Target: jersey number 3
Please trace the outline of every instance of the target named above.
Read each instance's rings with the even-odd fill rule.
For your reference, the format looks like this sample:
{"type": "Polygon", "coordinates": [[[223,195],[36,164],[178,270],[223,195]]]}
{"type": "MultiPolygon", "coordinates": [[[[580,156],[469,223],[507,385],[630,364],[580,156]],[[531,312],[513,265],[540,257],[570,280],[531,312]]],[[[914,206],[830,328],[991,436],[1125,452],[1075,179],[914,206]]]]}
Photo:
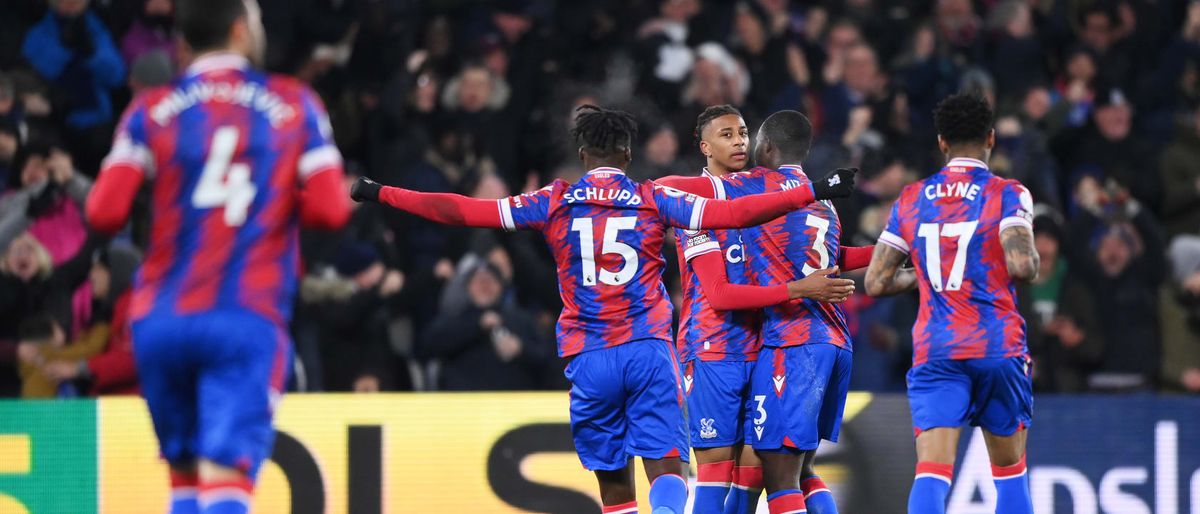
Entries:
{"type": "Polygon", "coordinates": [[[233,157],[238,145],[239,133],[238,128],[231,126],[221,126],[214,131],[204,168],[192,196],[192,203],[194,207],[203,209],[224,206],[224,220],[227,226],[240,226],[244,224],[248,210],[257,192],[256,186],[251,181],[250,166],[243,163],[233,163],[233,157]]]}
{"type": "Polygon", "coordinates": [[[961,222],[941,224],[933,223],[923,223],[919,225],[918,236],[925,239],[925,257],[927,273],[931,286],[935,292],[950,291],[956,291],[961,288],[965,271],[967,249],[978,225],[978,221],[961,222]],[[943,283],[941,256],[941,237],[950,237],[957,238],[957,250],[951,268],[949,279],[943,283]]]}
{"type": "Polygon", "coordinates": [[[613,217],[606,221],[601,254],[619,254],[625,261],[624,266],[615,273],[601,267],[597,278],[597,266],[595,260],[593,218],[576,218],[572,220],[571,232],[579,232],[583,286],[596,286],[598,277],[600,283],[617,286],[627,283],[635,276],[639,263],[638,255],[634,248],[617,240],[618,233],[623,230],[634,230],[637,217],[613,217]]]}

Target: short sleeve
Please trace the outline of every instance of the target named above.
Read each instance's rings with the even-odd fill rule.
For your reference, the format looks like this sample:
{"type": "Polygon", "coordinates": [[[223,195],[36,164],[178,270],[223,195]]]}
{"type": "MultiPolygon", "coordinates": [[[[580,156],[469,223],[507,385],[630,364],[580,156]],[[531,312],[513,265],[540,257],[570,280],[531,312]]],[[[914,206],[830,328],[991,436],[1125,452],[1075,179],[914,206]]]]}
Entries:
{"type": "Polygon", "coordinates": [[[497,200],[504,230],[512,231],[522,229],[541,230],[548,219],[550,207],[553,197],[554,185],[549,185],[539,190],[532,192],[497,200]]]}
{"type": "Polygon", "coordinates": [[[906,254],[910,253],[910,247],[907,241],[901,236],[902,232],[900,224],[900,215],[899,211],[901,203],[901,199],[897,199],[893,205],[884,229],[879,238],[878,243],[887,245],[906,254]]]}
{"type": "Polygon", "coordinates": [[[144,100],[140,97],[130,103],[123,115],[115,132],[113,146],[103,162],[102,168],[107,168],[115,166],[128,166],[139,170],[147,180],[153,177],[155,170],[155,161],[149,146],[148,137],[146,129],[146,110],[144,100]]]}
{"type": "Polygon", "coordinates": [[[721,248],[715,234],[711,231],[695,231],[689,230],[683,232],[682,244],[684,260],[689,261],[698,256],[715,251],[720,252],[721,248]]]}
{"type": "Polygon", "coordinates": [[[700,230],[704,207],[708,200],[673,188],[655,184],[652,193],[659,217],[665,223],[670,226],[692,230],[700,230]]]}
{"type": "Polygon", "coordinates": [[[1000,231],[1015,226],[1021,226],[1032,230],[1033,210],[1033,201],[1031,193],[1017,181],[1008,181],[1002,190],[1000,231]]]}
{"type": "Polygon", "coordinates": [[[333,139],[333,133],[328,114],[319,98],[310,90],[305,88],[301,96],[303,115],[304,145],[298,165],[298,171],[301,181],[305,180],[319,172],[329,169],[341,169],[343,165],[342,155],[336,146],[333,139]]]}

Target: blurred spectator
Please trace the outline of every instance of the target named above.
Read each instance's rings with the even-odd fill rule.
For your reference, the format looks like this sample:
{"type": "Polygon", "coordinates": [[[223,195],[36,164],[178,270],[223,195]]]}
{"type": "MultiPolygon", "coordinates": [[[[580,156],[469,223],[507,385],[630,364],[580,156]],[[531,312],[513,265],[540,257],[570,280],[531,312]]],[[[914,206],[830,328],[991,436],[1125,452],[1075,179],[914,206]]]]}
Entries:
{"type": "Polygon", "coordinates": [[[113,243],[101,252],[90,272],[90,280],[95,301],[102,304],[94,310],[103,312],[95,317],[107,324],[107,340],[99,352],[88,358],[83,358],[85,351],[59,352],[55,354],[44,354],[41,372],[49,379],[60,383],[74,381],[79,384],[79,391],[87,391],[92,396],[122,394],[138,394],[137,374],[132,348],[132,341],[128,317],[133,274],[140,261],[140,253],[131,247],[113,243]]]}
{"type": "Polygon", "coordinates": [[[163,53],[173,62],[176,55],[172,31],[173,27],[173,5],[171,0],[143,0],[141,9],[137,14],[131,26],[124,36],[121,41],[121,53],[125,63],[132,69],[139,57],[151,52],[158,51],[163,53]]]}
{"type": "Polygon", "coordinates": [[[480,262],[467,272],[466,293],[470,303],[460,308],[441,312],[428,329],[421,345],[423,356],[440,360],[441,364],[438,386],[443,390],[515,390],[540,388],[542,366],[552,353],[551,347],[538,338],[530,315],[507,300],[508,286],[501,270],[488,262],[480,262]]]}
{"type": "Polygon", "coordinates": [[[1041,258],[1038,277],[1033,284],[1022,288],[1019,295],[1027,325],[1027,338],[1034,357],[1035,382],[1040,390],[1067,392],[1080,392],[1087,390],[1089,374],[1101,363],[1105,345],[1104,335],[1090,293],[1078,277],[1069,272],[1069,265],[1065,256],[1061,251],[1066,241],[1061,227],[1053,216],[1041,215],[1034,220],[1035,246],[1041,258]]]}
{"type": "Polygon", "coordinates": [[[143,53],[132,62],[129,80],[129,88],[135,96],[146,89],[167,84],[174,76],[171,60],[165,52],[160,50],[153,50],[143,53]]]}
{"type": "Polygon", "coordinates": [[[1160,300],[1162,306],[1161,319],[1163,330],[1163,378],[1165,386],[1193,393],[1200,393],[1200,235],[1181,235],[1172,241],[1169,251],[1172,271],[1171,281],[1162,288],[1160,300]]]}
{"type": "Polygon", "coordinates": [[[1112,179],[1131,192],[1133,196],[1146,205],[1154,206],[1159,205],[1162,189],[1159,175],[1155,173],[1145,173],[1147,169],[1156,169],[1157,158],[1147,143],[1133,134],[1133,117],[1132,106],[1122,90],[1114,88],[1104,90],[1095,100],[1091,124],[1083,128],[1065,132],[1053,143],[1067,180],[1073,181],[1083,174],[1092,174],[1104,180],[1112,179]]]}
{"type": "Polygon", "coordinates": [[[1134,390],[1154,387],[1158,378],[1161,356],[1158,319],[1158,289],[1165,275],[1165,250],[1161,230],[1149,212],[1124,190],[1112,183],[1103,188],[1092,177],[1084,177],[1077,191],[1080,211],[1070,225],[1071,238],[1069,265],[1087,285],[1095,305],[1095,311],[1106,343],[1100,364],[1088,381],[1093,390],[1134,390]]]}
{"type": "Polygon", "coordinates": [[[1200,108],[1185,123],[1181,123],[1175,136],[1162,155],[1161,161],[1161,177],[1163,189],[1163,198],[1162,213],[1168,235],[1172,237],[1183,234],[1200,234],[1200,108]]]}
{"type": "Polygon", "coordinates": [[[1134,29],[1135,20],[1132,11],[1127,4],[1121,3],[1119,8],[1114,8],[1114,3],[1102,2],[1095,2],[1081,10],[1079,21],[1079,38],[1082,44],[1096,56],[1098,75],[1102,82],[1124,88],[1130,86],[1134,64],[1130,54],[1131,48],[1126,38],[1134,29]]]}
{"type": "Polygon", "coordinates": [[[631,165],[630,175],[637,180],[651,180],[674,174],[688,174],[689,172],[685,163],[678,158],[680,147],[675,131],[671,126],[663,124],[649,133],[639,154],[643,158],[631,165]]]}
{"type": "Polygon", "coordinates": [[[639,39],[637,55],[642,68],[639,85],[653,99],[654,103],[668,109],[678,108],[685,80],[691,72],[695,59],[692,49],[687,46],[689,33],[688,20],[700,12],[700,3],[696,0],[659,0],[658,16],[642,24],[637,33],[639,39]]]}
{"type": "Polygon", "coordinates": [[[332,269],[304,277],[301,287],[301,312],[305,325],[316,331],[320,349],[320,366],[308,371],[321,374],[321,383],[326,391],[364,391],[393,390],[399,387],[409,388],[397,381],[400,368],[392,352],[388,330],[388,302],[404,289],[405,279],[403,273],[385,266],[372,244],[347,240],[341,244],[332,269]]]}
{"type": "Polygon", "coordinates": [[[1002,99],[1010,99],[1022,94],[1031,86],[1045,82],[1047,78],[1044,66],[1044,51],[1034,31],[1032,13],[1028,2],[1020,0],[1006,0],[992,8],[988,21],[989,28],[993,33],[990,51],[989,68],[997,81],[997,96],[1002,99]]]}
{"type": "Polygon", "coordinates": [[[97,15],[88,9],[89,0],[50,0],[50,10],[43,19],[26,33],[22,48],[26,60],[43,78],[55,86],[62,98],[58,103],[62,106],[72,152],[86,170],[97,170],[100,160],[107,150],[114,113],[110,92],[124,83],[126,68],[108,30],[97,15]]]}
{"type": "Polygon", "coordinates": [[[92,185],[91,180],[76,172],[71,156],[61,149],[43,145],[29,145],[25,148],[19,183],[20,187],[0,196],[0,248],[5,247],[16,235],[28,230],[34,236],[47,248],[55,264],[61,263],[74,255],[87,236],[82,214],[84,203],[92,185]]]}

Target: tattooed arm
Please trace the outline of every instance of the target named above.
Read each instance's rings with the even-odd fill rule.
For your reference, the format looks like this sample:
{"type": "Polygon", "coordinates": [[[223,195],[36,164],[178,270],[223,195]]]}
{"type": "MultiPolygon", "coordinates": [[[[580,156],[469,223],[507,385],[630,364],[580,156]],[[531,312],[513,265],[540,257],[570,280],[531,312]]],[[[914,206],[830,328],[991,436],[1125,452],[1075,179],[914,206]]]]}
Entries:
{"type": "Polygon", "coordinates": [[[915,271],[910,268],[900,268],[909,255],[887,244],[876,244],[868,267],[865,280],[865,289],[867,294],[874,297],[892,295],[912,290],[916,287],[916,278],[915,271]]]}
{"type": "Polygon", "coordinates": [[[1033,233],[1027,226],[1015,225],[1006,228],[1000,232],[1001,243],[1004,250],[1008,273],[1013,279],[1022,282],[1031,282],[1037,278],[1040,264],[1040,257],[1035,248],[1033,233]]]}

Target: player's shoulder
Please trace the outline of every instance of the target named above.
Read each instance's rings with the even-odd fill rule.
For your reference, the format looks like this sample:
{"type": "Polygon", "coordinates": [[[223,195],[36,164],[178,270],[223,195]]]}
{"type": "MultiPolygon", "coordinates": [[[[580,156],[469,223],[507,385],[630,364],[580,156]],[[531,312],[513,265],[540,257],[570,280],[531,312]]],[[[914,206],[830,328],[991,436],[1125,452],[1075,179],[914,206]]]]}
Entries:
{"type": "Polygon", "coordinates": [[[266,89],[286,100],[291,102],[310,101],[320,101],[319,95],[307,84],[294,77],[286,75],[259,71],[247,71],[249,76],[262,82],[266,89]]]}

